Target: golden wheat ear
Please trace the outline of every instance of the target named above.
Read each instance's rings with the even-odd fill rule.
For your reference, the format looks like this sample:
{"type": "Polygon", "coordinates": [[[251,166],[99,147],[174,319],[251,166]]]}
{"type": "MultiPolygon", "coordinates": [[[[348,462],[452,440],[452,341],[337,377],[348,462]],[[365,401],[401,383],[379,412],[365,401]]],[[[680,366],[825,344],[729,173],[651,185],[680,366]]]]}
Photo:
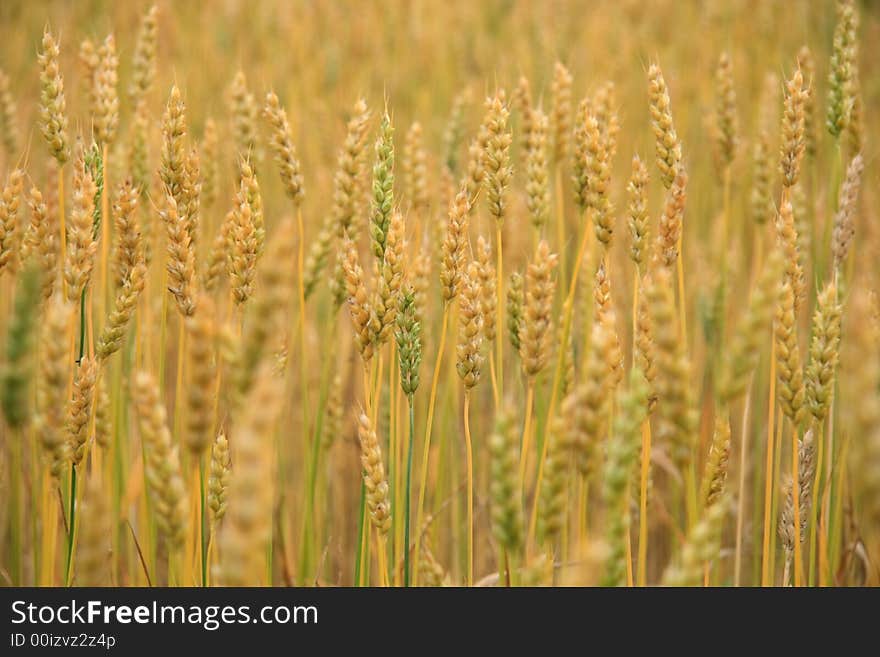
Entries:
{"type": "Polygon", "coordinates": [[[533,378],[545,367],[550,354],[550,341],[552,337],[552,307],[555,290],[555,282],[554,271],[558,263],[558,257],[550,251],[548,243],[543,240],[537,246],[534,257],[527,269],[525,284],[525,294],[522,323],[518,334],[523,370],[528,378],[533,378]]]}
{"type": "Polygon", "coordinates": [[[0,68],[0,136],[7,156],[10,160],[18,153],[19,133],[19,128],[17,115],[18,111],[16,102],[11,87],[9,75],[0,68]]]}
{"type": "Polygon", "coordinates": [[[661,175],[661,180],[667,189],[671,188],[678,172],[682,158],[682,148],[673,123],[669,92],[662,71],[657,63],[651,63],[648,72],[650,111],[652,127],[655,138],[655,146],[656,162],[661,175]]]}
{"type": "Polygon", "coordinates": [[[387,534],[391,526],[391,504],[389,494],[389,487],[385,472],[381,448],[375,431],[369,418],[364,412],[360,412],[357,417],[358,433],[366,494],[366,499],[371,521],[375,528],[382,534],[387,534]]]}
{"type": "Polygon", "coordinates": [[[132,396],[145,456],[145,474],[158,527],[168,543],[170,552],[183,548],[187,522],[187,503],[178,450],[173,443],[167,420],[167,413],[154,377],[146,371],[138,371],[132,377],[132,396]]]}
{"type": "Polygon", "coordinates": [[[61,166],[70,158],[70,144],[67,132],[68,125],[67,121],[63,79],[61,74],[59,61],[60,51],[59,45],[47,28],[42,37],[42,50],[37,57],[40,68],[40,128],[52,156],[61,166]]]}

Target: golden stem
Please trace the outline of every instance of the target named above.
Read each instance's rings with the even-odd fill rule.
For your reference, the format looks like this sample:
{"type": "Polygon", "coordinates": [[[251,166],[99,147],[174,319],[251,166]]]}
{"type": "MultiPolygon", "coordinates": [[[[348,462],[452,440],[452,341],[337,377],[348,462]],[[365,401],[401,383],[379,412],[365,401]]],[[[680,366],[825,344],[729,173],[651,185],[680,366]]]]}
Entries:
{"type": "Polygon", "coordinates": [[[432,426],[442,359],[445,345],[449,314],[449,307],[447,303],[443,310],[442,324],[440,337],[430,393],[427,419],[423,450],[419,489],[417,517],[415,532],[416,537],[413,563],[416,564],[413,574],[413,587],[418,585],[419,568],[418,568],[421,540],[421,533],[424,514],[425,495],[430,451],[430,443],[432,426]]]}
{"type": "Polygon", "coordinates": [[[750,434],[748,430],[748,421],[751,403],[750,382],[744,403],[741,430],[740,464],[738,488],[736,536],[734,563],[734,586],[739,586],[742,566],[742,552],[745,510],[745,489],[747,449],[748,438],[750,434]]]}
{"type": "Polygon", "coordinates": [[[794,587],[800,587],[802,574],[802,561],[800,503],[799,451],[798,431],[796,427],[793,427],[791,438],[792,454],[792,462],[791,466],[792,480],[792,494],[794,529],[794,564],[793,583],[794,587]]]}
{"type": "Polygon", "coordinates": [[[520,479],[523,496],[525,493],[525,474],[531,440],[531,426],[532,410],[534,398],[535,384],[534,378],[530,376],[527,386],[527,391],[525,411],[525,417],[522,441],[520,465],[520,479]]]}
{"type": "Polygon", "coordinates": [[[766,450],[765,473],[765,485],[763,531],[762,568],[761,586],[770,586],[770,573],[769,569],[771,522],[771,512],[773,492],[774,454],[774,436],[775,392],[776,342],[774,337],[771,346],[771,357],[768,402],[767,445],[766,450]]]}
{"type": "Polygon", "coordinates": [[[646,586],[646,569],[648,534],[647,511],[647,491],[650,467],[651,441],[651,432],[650,421],[646,419],[642,425],[642,446],[640,476],[640,506],[637,575],[637,586],[646,586]]]}
{"type": "Polygon", "coordinates": [[[474,533],[473,510],[473,453],[469,422],[469,408],[470,396],[468,391],[465,391],[463,409],[466,450],[467,482],[467,525],[468,529],[467,544],[467,561],[466,586],[472,586],[474,579],[474,533]]]}
{"type": "Polygon", "coordinates": [[[496,331],[499,333],[496,336],[496,356],[497,378],[496,385],[497,389],[496,398],[496,407],[503,397],[504,380],[503,375],[503,339],[499,336],[502,332],[504,324],[504,309],[502,243],[502,225],[500,221],[496,221],[496,243],[497,247],[496,282],[496,292],[497,296],[496,307],[496,331]]]}

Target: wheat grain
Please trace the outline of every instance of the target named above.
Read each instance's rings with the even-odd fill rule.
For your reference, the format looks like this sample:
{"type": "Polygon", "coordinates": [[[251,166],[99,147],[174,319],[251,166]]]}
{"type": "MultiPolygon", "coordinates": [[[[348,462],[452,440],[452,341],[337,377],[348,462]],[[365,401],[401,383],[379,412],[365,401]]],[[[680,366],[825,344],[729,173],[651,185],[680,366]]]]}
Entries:
{"type": "Polygon", "coordinates": [[[829,74],[826,126],[832,136],[836,138],[847,128],[851,119],[854,102],[854,92],[857,52],[857,16],[854,2],[850,0],[837,0],[837,24],[834,32],[829,74]]]}
{"type": "Polygon", "coordinates": [[[555,163],[564,162],[568,155],[571,140],[572,104],[572,92],[573,78],[570,72],[561,62],[557,61],[554,66],[551,93],[550,132],[553,139],[553,159],[555,163]]]}
{"type": "Polygon", "coordinates": [[[666,188],[670,189],[678,173],[682,157],[681,145],[675,130],[671,113],[669,92],[661,70],[657,63],[652,63],[648,69],[650,109],[651,119],[655,140],[656,161],[661,174],[661,180],[666,188]]]}
{"type": "Polygon", "coordinates": [[[723,407],[716,411],[715,425],[701,485],[700,497],[703,508],[707,509],[723,498],[728,472],[728,465],[731,447],[731,431],[728,410],[723,407]]]}
{"type": "Polygon", "coordinates": [[[469,205],[466,187],[457,194],[449,208],[447,229],[442,249],[440,280],[443,300],[446,304],[451,301],[458,295],[464,274],[466,251],[468,244],[468,221],[469,205]]]}
{"type": "Polygon", "coordinates": [[[738,139],[738,125],[736,105],[736,97],[731,58],[728,52],[722,52],[716,70],[715,125],[716,157],[722,172],[730,166],[735,157],[738,139]]]}
{"type": "Polygon", "coordinates": [[[649,180],[647,168],[637,154],[632,159],[632,173],[627,187],[628,201],[627,213],[629,230],[631,238],[629,253],[630,257],[636,265],[641,275],[645,274],[646,258],[646,251],[650,242],[650,220],[647,208],[647,188],[649,180]]]}
{"type": "Polygon", "coordinates": [[[656,243],[656,256],[665,267],[670,268],[674,266],[678,258],[683,227],[683,218],[687,193],[686,191],[688,176],[684,169],[680,168],[675,175],[667,195],[663,213],[660,218],[658,237],[656,243]]]}
{"type": "Polygon", "coordinates": [[[201,145],[200,161],[201,185],[201,205],[206,209],[213,207],[217,200],[219,192],[219,184],[220,170],[219,165],[220,153],[219,138],[216,124],[213,118],[208,117],[205,121],[201,145]]]}
{"type": "Polygon", "coordinates": [[[652,273],[652,280],[645,288],[654,327],[655,359],[657,374],[654,387],[658,398],[658,425],[657,438],[660,443],[668,445],[673,459],[682,468],[691,461],[696,437],[697,420],[691,387],[691,364],[682,341],[676,315],[673,299],[671,274],[666,269],[658,268],[652,273]]]}
{"type": "Polygon", "coordinates": [[[57,162],[62,166],[70,157],[70,146],[67,133],[67,121],[63,79],[61,74],[59,61],[60,49],[54,38],[47,28],[44,32],[42,40],[42,51],[39,55],[41,101],[40,108],[41,130],[50,152],[57,162]]]}
{"type": "MultiPolygon", "coordinates": [[[[805,153],[811,157],[816,155],[817,147],[816,103],[814,94],[809,94],[805,101],[804,114],[805,153]]],[[[797,66],[803,72],[805,87],[812,87],[816,78],[815,62],[811,50],[807,45],[803,45],[797,53],[797,66]]]]}
{"type": "Polygon", "coordinates": [[[79,363],[73,383],[73,394],[67,408],[67,427],[68,439],[73,464],[79,468],[86,450],[95,395],[95,387],[97,372],[97,364],[95,359],[86,357],[79,363]]]}
{"type": "Polygon", "coordinates": [[[608,359],[612,337],[603,323],[599,322],[593,324],[589,349],[583,371],[582,379],[576,384],[572,392],[563,400],[560,413],[567,428],[566,442],[571,445],[575,455],[577,468],[582,475],[587,476],[597,470],[600,451],[600,441],[605,437],[609,415],[608,409],[611,399],[611,385],[609,379],[610,365],[608,359]]]}
{"type": "Polygon", "coordinates": [[[479,382],[483,363],[484,319],[482,312],[482,293],[479,280],[479,267],[475,262],[471,262],[466,273],[462,276],[461,293],[458,297],[459,313],[459,331],[456,352],[457,357],[456,368],[466,390],[470,390],[479,382]]]}
{"type": "Polygon", "coordinates": [[[114,38],[112,34],[107,36],[97,52],[98,58],[98,65],[94,73],[95,99],[95,109],[94,116],[96,139],[103,145],[110,144],[115,138],[119,122],[119,101],[117,92],[118,76],[117,72],[118,60],[114,38]]]}
{"type": "Polygon", "coordinates": [[[783,497],[784,501],[780,512],[779,529],[779,535],[782,541],[787,560],[791,560],[795,545],[795,539],[804,542],[812,503],[812,485],[815,472],[815,464],[814,460],[815,446],[812,430],[808,430],[798,442],[798,480],[799,492],[798,496],[800,527],[796,537],[791,477],[786,477],[782,484],[783,497]]]}
{"type": "Polygon", "coordinates": [[[220,577],[222,583],[229,586],[239,586],[269,583],[266,566],[267,552],[271,540],[275,471],[270,444],[271,435],[280,409],[282,387],[278,386],[268,366],[263,364],[255,375],[255,382],[236,422],[234,439],[235,451],[234,468],[231,473],[228,492],[228,509],[219,543],[223,556],[220,577]]]}
{"type": "Polygon", "coordinates": [[[183,442],[195,457],[199,458],[211,441],[210,433],[213,423],[213,390],[215,378],[215,356],[216,330],[214,305],[209,296],[203,294],[198,298],[196,314],[186,318],[187,344],[187,368],[189,376],[186,392],[186,432],[183,442]]]}
{"type": "Polygon", "coordinates": [[[832,280],[819,293],[813,319],[812,339],[809,352],[809,362],[806,369],[807,404],[816,421],[821,423],[825,418],[830,408],[835,374],[839,358],[841,308],[837,300],[837,287],[832,280]]]}
{"type": "MultiPolygon", "coordinates": [[[[259,246],[259,242],[253,209],[247,197],[247,182],[243,177],[236,195],[231,225],[228,233],[229,247],[229,269],[230,283],[235,303],[241,306],[250,298],[253,292],[259,246]]],[[[248,166],[242,162],[242,167],[248,166]]]]}
{"type": "Polygon", "coordinates": [[[782,286],[774,324],[779,387],[777,393],[782,410],[796,427],[802,424],[806,411],[804,378],[797,332],[795,296],[790,281],[786,280],[782,286]]]}
{"type": "Polygon", "coordinates": [[[293,269],[290,265],[295,254],[295,223],[289,218],[282,221],[276,230],[265,257],[261,261],[257,274],[257,290],[245,324],[233,374],[236,401],[242,402],[251,389],[258,371],[267,354],[267,345],[272,336],[278,335],[281,330],[283,317],[292,297],[293,285],[293,269]]]}
{"type": "Polygon", "coordinates": [[[484,122],[487,129],[487,140],[482,155],[482,165],[485,172],[483,183],[490,214],[498,224],[502,223],[507,213],[505,193],[512,176],[512,167],[510,161],[510,149],[512,138],[508,125],[509,111],[506,105],[503,91],[499,91],[491,98],[487,99],[486,104],[487,113],[484,122]]]}
{"type": "Polygon", "coordinates": [[[803,75],[800,70],[796,69],[790,80],[786,82],[786,91],[782,124],[781,169],[784,187],[792,187],[798,180],[800,173],[800,166],[805,148],[805,103],[810,94],[810,90],[804,87],[803,75]]]}
{"type": "Polygon", "coordinates": [[[850,162],[847,168],[846,176],[839,192],[838,207],[834,220],[832,251],[835,269],[840,270],[847,257],[855,232],[855,225],[858,197],[864,165],[862,157],[859,153],[850,162]]]}
{"type": "Polygon", "coordinates": [[[729,500],[724,497],[708,508],[705,515],[692,527],[682,548],[680,562],[669,567],[664,573],[662,581],[665,586],[692,586],[699,583],[703,575],[705,564],[711,563],[717,558],[721,548],[721,534],[722,524],[729,507],[729,500]]]}
{"type": "Polygon", "coordinates": [[[226,513],[228,502],[228,493],[231,475],[231,462],[228,439],[222,431],[217,434],[211,449],[211,459],[207,491],[207,502],[212,515],[213,523],[219,523],[226,513]]]}
{"type": "MultiPolygon", "coordinates": [[[[237,167],[243,161],[259,160],[256,150],[257,140],[257,127],[258,107],[253,93],[248,89],[246,77],[243,71],[239,70],[234,76],[229,89],[232,119],[232,130],[238,155],[236,162],[237,167]]],[[[241,170],[237,168],[237,174],[241,176],[241,170]]]]}
{"type": "Polygon", "coordinates": [[[555,289],[555,282],[553,272],[558,262],[558,257],[550,251],[549,244],[543,239],[537,246],[534,257],[527,269],[525,285],[525,297],[523,307],[523,315],[518,335],[523,370],[528,378],[533,379],[545,366],[550,353],[552,306],[555,289]]]}
{"type": "Polygon", "coordinates": [[[400,212],[394,212],[390,220],[386,236],[382,265],[379,274],[378,286],[371,309],[370,327],[377,347],[381,347],[390,337],[396,317],[398,305],[398,299],[403,279],[403,273],[405,244],[404,240],[405,232],[405,226],[403,216],[400,212]]]}
{"type": "Polygon", "coordinates": [[[476,255],[478,266],[478,276],[482,293],[481,304],[481,310],[484,321],[484,329],[485,339],[491,343],[496,339],[496,311],[497,307],[496,278],[496,271],[493,262],[493,251],[490,241],[479,235],[477,243],[476,255]]]}
{"type": "Polygon", "coordinates": [[[453,99],[450,115],[443,133],[444,161],[447,170],[453,174],[457,173],[459,155],[463,134],[463,129],[462,125],[465,106],[469,101],[469,93],[466,89],[457,94],[453,99]]]}
{"type": "Polygon", "coordinates": [[[112,518],[109,501],[98,477],[92,473],[85,485],[79,517],[79,532],[76,551],[76,585],[81,586],[105,586],[109,584],[110,570],[107,565],[112,552],[112,518]]]}
{"type": "Polygon", "coordinates": [[[806,284],[799,251],[799,237],[794,216],[793,205],[786,199],[781,205],[776,220],[776,234],[778,243],[784,259],[784,267],[785,281],[790,287],[794,297],[794,311],[796,316],[806,296],[806,284]]]}
{"type": "Polygon", "coordinates": [[[281,106],[277,95],[273,92],[269,92],[266,97],[264,113],[272,129],[271,146],[274,152],[283,186],[288,197],[298,206],[302,201],[304,194],[303,178],[300,169],[300,165],[293,142],[292,132],[287,117],[286,111],[281,106]]]}
{"type": "Polygon", "coordinates": [[[609,382],[612,388],[616,388],[623,379],[623,355],[616,325],[616,315],[612,300],[610,279],[604,260],[596,271],[594,291],[595,307],[594,322],[602,323],[609,337],[607,357],[609,382]]]}
{"type": "Polygon", "coordinates": [[[42,194],[37,187],[32,187],[29,194],[28,203],[31,216],[31,220],[25,242],[27,250],[23,247],[21,257],[22,261],[26,261],[31,253],[36,253],[42,269],[43,299],[48,299],[52,296],[58,275],[57,267],[58,259],[58,238],[57,213],[49,213],[48,204],[44,202],[42,194]]]}
{"type": "Polygon", "coordinates": [[[160,212],[167,234],[166,247],[168,255],[166,267],[168,274],[168,290],[175,299],[179,311],[185,317],[191,316],[195,312],[196,304],[196,286],[195,257],[187,225],[184,218],[179,214],[177,202],[169,191],[165,199],[165,208],[160,212]]]}
{"type": "Polygon", "coordinates": [[[186,150],[184,141],[186,134],[186,123],[185,114],[186,108],[178,88],[175,84],[171,89],[162,122],[163,136],[160,173],[162,181],[177,205],[185,205],[183,192],[186,161],[186,150]]]}
{"type": "Polygon", "coordinates": [[[387,534],[391,525],[391,503],[389,497],[389,489],[384,467],[381,448],[374,429],[369,419],[365,413],[361,412],[357,417],[359,439],[367,503],[372,523],[381,534],[387,534]]]}
{"type": "Polygon", "coordinates": [[[519,452],[519,437],[514,414],[509,407],[502,407],[496,416],[494,429],[488,441],[488,446],[490,461],[490,481],[489,485],[492,531],[497,543],[509,552],[518,552],[523,540],[523,531],[522,510],[519,497],[520,484],[518,474],[519,452]]]}
{"type": "Polygon", "coordinates": [[[94,260],[97,249],[97,242],[93,228],[93,216],[97,186],[91,174],[87,171],[83,152],[80,148],[74,164],[73,206],[68,227],[67,250],[63,273],[67,286],[67,296],[69,301],[79,301],[83,290],[89,282],[94,265],[94,260]]]}
{"type": "Polygon", "coordinates": [[[132,103],[136,107],[144,102],[152,88],[157,74],[158,7],[154,4],[145,13],[141,19],[132,61],[132,72],[129,93],[132,103]]]}
{"type": "Polygon", "coordinates": [[[187,504],[177,448],[173,443],[167,424],[165,407],[160,398],[158,388],[152,375],[144,371],[134,373],[132,381],[132,394],[145,456],[145,476],[158,526],[168,542],[171,550],[182,548],[186,524],[187,504]]]}
{"type": "Polygon", "coordinates": [[[525,163],[527,204],[532,225],[539,231],[546,224],[550,210],[550,194],[549,171],[547,148],[547,135],[549,127],[548,117],[538,108],[529,111],[529,128],[527,134],[525,163]]]}
{"type": "Polygon", "coordinates": [[[644,377],[636,368],[631,370],[628,387],[620,401],[620,410],[615,419],[611,438],[609,442],[603,482],[603,496],[611,515],[608,525],[608,536],[609,552],[607,553],[603,586],[622,586],[625,582],[626,565],[625,536],[629,530],[630,520],[628,511],[627,489],[630,485],[631,474],[639,452],[641,428],[646,416],[648,392],[644,377]]]}
{"type": "Polygon", "coordinates": [[[36,434],[51,474],[57,479],[68,462],[69,444],[63,425],[67,400],[68,358],[66,339],[67,329],[73,309],[60,292],[56,292],[48,301],[41,337],[42,351],[39,362],[40,372],[37,385],[36,434]]]}
{"type": "Polygon", "coordinates": [[[427,154],[423,142],[423,129],[420,123],[417,121],[412,123],[406,134],[402,161],[404,197],[408,199],[412,210],[418,214],[427,212],[431,205],[430,200],[427,154]]]}
{"type": "Polygon", "coordinates": [[[10,158],[17,152],[18,146],[19,132],[16,103],[11,88],[9,75],[0,68],[0,136],[7,154],[10,158]]]}
{"type": "Polygon", "coordinates": [[[20,225],[19,212],[23,188],[24,171],[20,169],[14,169],[10,174],[0,196],[0,273],[7,269],[14,272],[18,267],[19,251],[23,232],[20,225]]]}

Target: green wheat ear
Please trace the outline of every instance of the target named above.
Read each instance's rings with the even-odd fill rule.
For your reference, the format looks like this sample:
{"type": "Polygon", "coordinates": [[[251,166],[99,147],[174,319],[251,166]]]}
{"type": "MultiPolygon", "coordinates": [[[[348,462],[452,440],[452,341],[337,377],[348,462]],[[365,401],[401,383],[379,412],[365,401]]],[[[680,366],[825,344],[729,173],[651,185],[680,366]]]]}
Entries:
{"type": "Polygon", "coordinates": [[[647,415],[648,386],[643,374],[636,366],[630,370],[629,386],[620,401],[620,412],[616,415],[611,439],[608,444],[604,483],[604,497],[610,513],[608,531],[609,551],[603,585],[618,586],[625,584],[625,534],[629,529],[629,516],[626,506],[628,501],[627,488],[639,451],[642,425],[647,415]]]}
{"type": "Polygon", "coordinates": [[[492,531],[498,543],[510,552],[517,552],[523,543],[523,525],[522,510],[519,500],[520,483],[518,479],[519,445],[518,421],[510,406],[506,405],[497,412],[494,430],[489,439],[488,444],[490,459],[490,491],[492,531]]]}
{"type": "Polygon", "coordinates": [[[29,264],[20,276],[15,298],[15,302],[7,336],[6,358],[0,378],[0,404],[7,423],[12,429],[18,429],[26,424],[30,415],[28,403],[30,396],[29,390],[32,374],[30,353],[33,343],[33,335],[37,321],[41,286],[39,271],[35,265],[29,264]]]}
{"type": "Polygon", "coordinates": [[[858,18],[852,0],[841,0],[837,7],[838,19],[833,38],[833,47],[830,63],[826,126],[830,134],[836,139],[849,124],[855,102],[854,97],[855,76],[857,71],[857,36],[858,18]]]}
{"type": "Polygon", "coordinates": [[[372,198],[372,208],[370,228],[371,248],[374,255],[381,261],[384,256],[394,202],[393,188],[394,184],[394,161],[393,128],[390,118],[386,111],[381,121],[380,134],[375,145],[375,152],[376,160],[373,169],[372,198]]]}
{"type": "Polygon", "coordinates": [[[96,189],[93,198],[93,236],[96,240],[100,234],[101,226],[101,201],[104,190],[104,172],[103,159],[101,149],[96,142],[93,141],[84,155],[85,165],[95,183],[96,189]]]}
{"type": "Polygon", "coordinates": [[[417,318],[415,299],[415,293],[410,285],[405,290],[400,296],[398,301],[397,328],[395,334],[398,350],[398,355],[400,370],[400,385],[407,397],[414,395],[419,385],[419,369],[422,357],[421,326],[417,318]]]}

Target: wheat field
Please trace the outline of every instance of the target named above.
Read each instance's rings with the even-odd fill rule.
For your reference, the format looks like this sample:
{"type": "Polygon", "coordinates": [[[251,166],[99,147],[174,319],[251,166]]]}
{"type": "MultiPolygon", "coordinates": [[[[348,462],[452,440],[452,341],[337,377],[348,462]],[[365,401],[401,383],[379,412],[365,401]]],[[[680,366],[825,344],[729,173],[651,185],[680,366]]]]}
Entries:
{"type": "Polygon", "coordinates": [[[876,2],[731,0],[399,2],[26,2],[11,0],[0,5],[0,582],[7,586],[867,586],[880,584],[880,235],[877,225],[880,73],[872,46],[880,37],[876,2]]]}

